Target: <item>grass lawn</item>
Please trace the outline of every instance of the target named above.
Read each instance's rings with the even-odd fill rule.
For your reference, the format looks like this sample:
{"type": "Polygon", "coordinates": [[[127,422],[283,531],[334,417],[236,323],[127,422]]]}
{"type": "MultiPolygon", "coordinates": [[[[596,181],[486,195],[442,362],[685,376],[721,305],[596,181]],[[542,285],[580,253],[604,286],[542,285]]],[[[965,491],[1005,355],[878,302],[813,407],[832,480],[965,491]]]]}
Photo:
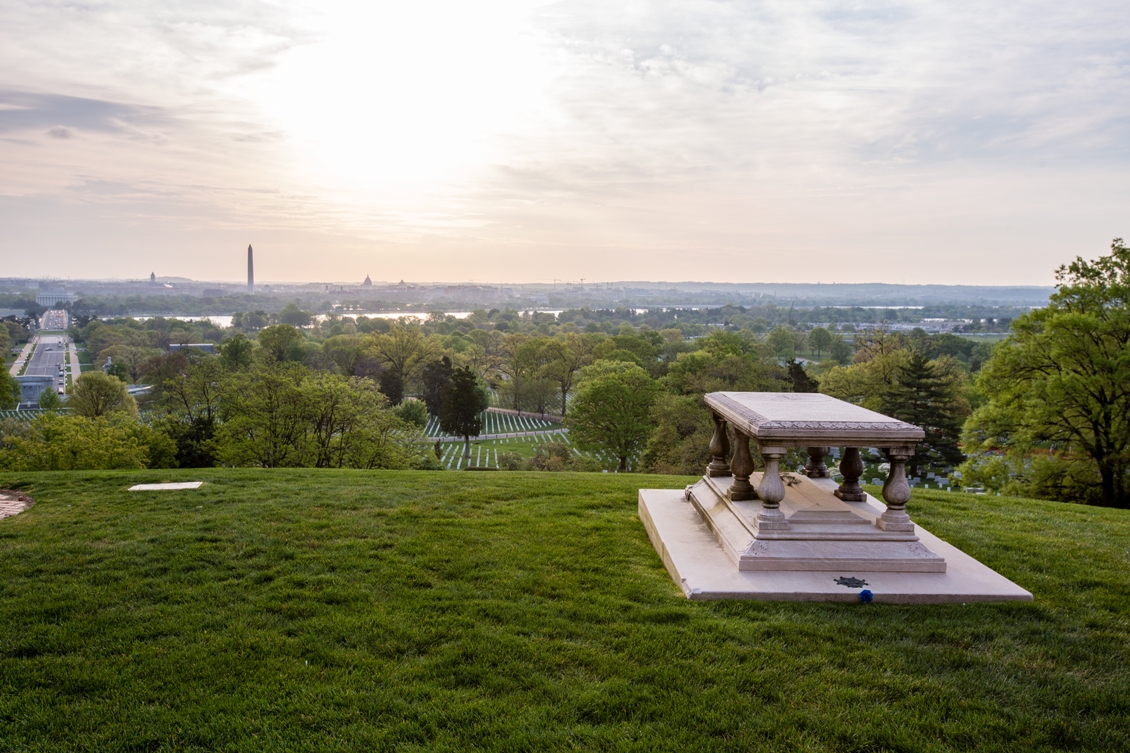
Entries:
{"type": "Polygon", "coordinates": [[[910,507],[919,522],[1035,593],[1034,604],[912,606],[685,601],[664,570],[635,514],[637,487],[681,487],[691,479],[637,475],[213,470],[0,475],[0,487],[20,487],[38,501],[28,512],[0,522],[0,750],[417,751],[431,750],[910,751],[1127,750],[1130,737],[1130,513],[1060,504],[918,491],[910,507]],[[207,480],[198,491],[126,493],[133,482],[207,480]]]}

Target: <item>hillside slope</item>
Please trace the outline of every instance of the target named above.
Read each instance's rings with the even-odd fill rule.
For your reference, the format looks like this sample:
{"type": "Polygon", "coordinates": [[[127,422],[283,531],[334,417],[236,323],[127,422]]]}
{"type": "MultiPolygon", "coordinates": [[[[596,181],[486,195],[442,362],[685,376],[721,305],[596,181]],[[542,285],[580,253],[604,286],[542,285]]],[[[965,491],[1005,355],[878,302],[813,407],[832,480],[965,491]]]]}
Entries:
{"type": "Polygon", "coordinates": [[[3,475],[0,487],[21,488],[37,499],[34,508],[0,523],[0,750],[757,750],[1115,750],[1130,745],[1130,517],[1124,512],[1026,500],[917,491],[909,509],[920,523],[1035,593],[1034,604],[908,607],[864,605],[684,601],[659,562],[635,513],[639,486],[681,488],[689,479],[657,476],[229,470],[3,475]],[[127,493],[133,482],[205,479],[198,491],[127,493]]]}

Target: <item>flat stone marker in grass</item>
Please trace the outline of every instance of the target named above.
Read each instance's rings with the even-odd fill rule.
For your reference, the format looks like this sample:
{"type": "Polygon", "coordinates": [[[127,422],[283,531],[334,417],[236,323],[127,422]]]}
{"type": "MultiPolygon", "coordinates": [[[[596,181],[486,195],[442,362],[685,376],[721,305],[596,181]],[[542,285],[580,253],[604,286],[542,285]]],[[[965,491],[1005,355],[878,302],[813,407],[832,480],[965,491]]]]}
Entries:
{"type": "Polygon", "coordinates": [[[148,484],[140,484],[130,487],[128,491],[145,491],[168,490],[189,490],[198,488],[204,483],[199,481],[193,482],[160,483],[148,484]]]}
{"type": "Polygon", "coordinates": [[[0,490],[0,520],[19,514],[30,507],[33,503],[31,499],[25,495],[19,492],[10,490],[0,490]]]}
{"type": "Polygon", "coordinates": [[[1032,600],[1031,594],[971,557],[917,526],[905,511],[912,492],[904,468],[924,434],[921,428],[821,394],[720,392],[704,397],[713,411],[716,430],[709,448],[713,457],[702,480],[684,491],[640,490],[638,511],[652,542],[672,576],[689,599],[743,598],[781,600],[869,600],[908,603],[1032,600]],[[858,482],[864,468],[859,448],[881,447],[891,463],[880,501],[866,494],[858,482]],[[779,465],[790,447],[805,447],[810,459],[799,474],[782,473],[779,465]],[[843,447],[840,484],[833,481],[824,461],[830,446],[843,447]],[[766,464],[763,473],[755,473],[749,442],[755,441],[766,464]],[[731,460],[728,424],[737,443],[731,460]]]}

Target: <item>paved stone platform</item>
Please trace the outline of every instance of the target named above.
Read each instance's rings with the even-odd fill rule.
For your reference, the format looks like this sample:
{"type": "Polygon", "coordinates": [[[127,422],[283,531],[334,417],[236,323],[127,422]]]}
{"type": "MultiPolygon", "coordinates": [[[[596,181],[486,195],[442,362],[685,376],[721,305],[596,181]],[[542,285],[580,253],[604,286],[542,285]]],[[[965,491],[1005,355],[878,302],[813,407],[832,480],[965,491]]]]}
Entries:
{"type": "MultiPolygon", "coordinates": [[[[789,601],[834,601],[857,602],[863,589],[870,591],[875,602],[917,604],[1011,601],[1032,601],[1032,594],[958,549],[917,526],[916,533],[921,543],[946,560],[946,572],[926,573],[833,571],[740,571],[727,555],[684,492],[676,490],[641,490],[639,494],[639,515],[666,568],[689,600],[744,599],[789,601]]],[[[866,503],[883,511],[883,503],[869,496],[866,503]]]]}

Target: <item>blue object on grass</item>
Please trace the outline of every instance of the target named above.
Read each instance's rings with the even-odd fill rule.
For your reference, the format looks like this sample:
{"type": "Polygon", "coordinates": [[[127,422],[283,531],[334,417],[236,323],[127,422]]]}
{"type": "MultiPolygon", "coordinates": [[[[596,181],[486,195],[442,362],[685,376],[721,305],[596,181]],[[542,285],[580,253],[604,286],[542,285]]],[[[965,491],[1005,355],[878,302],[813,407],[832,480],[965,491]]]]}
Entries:
{"type": "Polygon", "coordinates": [[[860,600],[864,603],[871,603],[873,600],[873,594],[870,590],[864,589],[866,590],[861,591],[859,595],[860,600]]]}

